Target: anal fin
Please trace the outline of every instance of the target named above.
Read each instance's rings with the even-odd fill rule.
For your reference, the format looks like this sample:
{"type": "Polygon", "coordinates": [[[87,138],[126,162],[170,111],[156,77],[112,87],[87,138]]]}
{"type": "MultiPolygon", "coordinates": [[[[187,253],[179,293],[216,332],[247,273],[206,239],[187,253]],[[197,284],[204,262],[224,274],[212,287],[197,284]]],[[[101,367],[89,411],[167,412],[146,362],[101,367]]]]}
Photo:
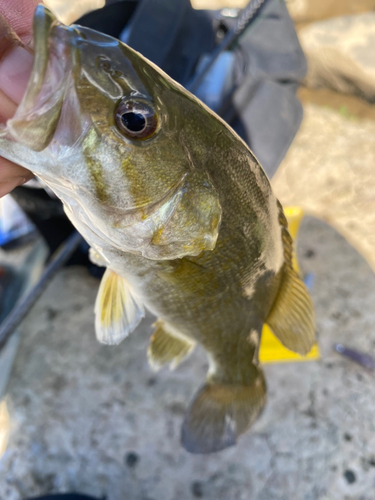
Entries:
{"type": "Polygon", "coordinates": [[[170,369],[174,369],[179,363],[191,353],[195,346],[195,342],[183,337],[175,335],[170,327],[162,320],[157,320],[154,325],[155,326],[155,330],[151,338],[148,350],[148,359],[151,367],[156,370],[167,364],[170,364],[170,369]]]}
{"type": "Polygon", "coordinates": [[[315,324],[314,309],[312,301],[306,287],[291,265],[285,264],[279,293],[273,306],[266,320],[267,325],[269,326],[274,334],[286,348],[305,356],[311,349],[315,341],[315,324]]]}
{"type": "Polygon", "coordinates": [[[142,303],[132,290],[130,285],[125,278],[120,276],[110,269],[106,269],[99,288],[95,306],[95,323],[96,335],[99,342],[110,345],[118,344],[134,330],[144,316],[144,308],[142,303]]]}

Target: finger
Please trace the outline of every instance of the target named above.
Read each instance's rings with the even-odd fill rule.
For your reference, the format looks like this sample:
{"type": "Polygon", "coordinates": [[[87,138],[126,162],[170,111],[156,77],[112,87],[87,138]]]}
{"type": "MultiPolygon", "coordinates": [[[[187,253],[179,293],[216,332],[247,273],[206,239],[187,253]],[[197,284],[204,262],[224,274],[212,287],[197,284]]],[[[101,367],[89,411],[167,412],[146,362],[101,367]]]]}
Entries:
{"type": "Polygon", "coordinates": [[[24,44],[29,44],[31,39],[33,14],[38,3],[38,0],[0,0],[0,11],[6,20],[21,39],[24,44]]]}
{"type": "Polygon", "coordinates": [[[19,46],[14,48],[6,54],[0,62],[0,90],[11,100],[15,103],[19,104],[25,92],[30,75],[33,63],[33,55],[22,47],[19,46]]]}
{"type": "MultiPolygon", "coordinates": [[[[13,116],[17,106],[21,100],[27,85],[33,61],[33,56],[30,50],[23,45],[31,40],[31,27],[33,14],[38,0],[0,0],[0,121],[4,121],[13,116]]],[[[17,187],[33,177],[31,172],[3,158],[0,158],[0,198],[17,187]]]]}
{"type": "Polygon", "coordinates": [[[33,176],[32,172],[3,158],[0,158],[0,198],[4,196],[10,192],[16,187],[30,180],[33,176]]]}
{"type": "MultiPolygon", "coordinates": [[[[4,122],[9,118],[14,115],[17,105],[21,100],[27,84],[33,61],[33,56],[30,49],[26,49],[16,32],[23,37],[27,31],[31,31],[32,12],[34,9],[33,0],[0,0],[0,116],[0,121],[4,122]]],[[[34,176],[31,172],[5,159],[0,158],[0,197],[4,196],[17,186],[22,184],[34,176]]]]}
{"type": "MultiPolygon", "coordinates": [[[[28,80],[30,75],[33,62],[33,56],[29,48],[24,45],[13,28],[6,17],[7,11],[1,9],[1,3],[6,0],[0,0],[0,89],[5,95],[18,104],[21,100],[26,88],[28,80]]],[[[17,5],[21,0],[12,0],[17,5]]]]}
{"type": "Polygon", "coordinates": [[[7,96],[0,90],[0,123],[5,123],[9,118],[13,117],[17,107],[13,100],[12,100],[7,96]]]}

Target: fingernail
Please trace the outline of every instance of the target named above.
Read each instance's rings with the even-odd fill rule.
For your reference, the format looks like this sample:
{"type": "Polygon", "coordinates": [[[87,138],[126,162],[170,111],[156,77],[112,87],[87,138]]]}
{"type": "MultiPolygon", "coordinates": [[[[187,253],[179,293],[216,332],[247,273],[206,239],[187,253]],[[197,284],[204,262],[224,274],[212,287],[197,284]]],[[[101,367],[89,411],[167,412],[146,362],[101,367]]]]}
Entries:
{"type": "Polygon", "coordinates": [[[28,81],[30,76],[33,63],[33,55],[25,49],[19,46],[17,46],[6,55],[0,62],[0,89],[12,100],[17,104],[19,104],[25,92],[28,81]]]}

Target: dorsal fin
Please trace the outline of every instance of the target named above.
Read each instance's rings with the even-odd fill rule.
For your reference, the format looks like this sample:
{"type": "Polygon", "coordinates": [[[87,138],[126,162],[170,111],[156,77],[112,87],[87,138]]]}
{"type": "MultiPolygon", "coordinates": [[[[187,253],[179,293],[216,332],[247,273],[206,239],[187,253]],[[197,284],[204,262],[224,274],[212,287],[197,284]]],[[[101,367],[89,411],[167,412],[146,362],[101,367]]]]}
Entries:
{"type": "Polygon", "coordinates": [[[111,345],[118,344],[134,330],[144,316],[144,307],[138,297],[136,297],[130,285],[125,278],[120,276],[110,269],[106,269],[99,288],[95,306],[95,312],[96,318],[95,323],[96,335],[99,342],[111,345]]]}
{"type": "Polygon", "coordinates": [[[310,296],[306,287],[292,266],[293,258],[293,241],[288,231],[288,223],[281,205],[278,201],[279,211],[279,219],[282,229],[282,237],[284,248],[284,258],[285,260],[282,272],[283,274],[279,292],[274,304],[266,320],[266,322],[274,334],[281,342],[284,346],[293,351],[303,355],[307,354],[310,350],[315,341],[315,325],[314,308],[310,296]]]}
{"type": "Polygon", "coordinates": [[[299,276],[303,276],[302,275],[298,262],[295,248],[299,229],[301,223],[304,215],[303,209],[298,206],[288,206],[284,208],[284,213],[287,220],[288,226],[288,231],[293,241],[292,263],[293,267],[299,276]]]}

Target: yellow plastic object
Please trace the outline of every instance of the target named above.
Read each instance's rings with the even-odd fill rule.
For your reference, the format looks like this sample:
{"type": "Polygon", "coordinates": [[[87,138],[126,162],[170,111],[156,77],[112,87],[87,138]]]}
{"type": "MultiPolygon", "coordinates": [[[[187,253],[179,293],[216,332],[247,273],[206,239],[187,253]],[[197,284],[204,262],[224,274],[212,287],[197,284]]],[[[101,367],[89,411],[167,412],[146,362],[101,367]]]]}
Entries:
{"type": "Polygon", "coordinates": [[[260,346],[259,359],[262,364],[268,363],[297,362],[315,360],[320,358],[319,348],[317,344],[314,344],[310,352],[306,356],[302,356],[289,350],[281,344],[279,340],[274,335],[268,326],[264,325],[262,332],[262,337],[260,346]]]}
{"type": "MultiPolygon", "coordinates": [[[[264,325],[262,332],[259,357],[261,363],[297,362],[320,359],[319,346],[315,343],[311,350],[306,356],[302,356],[291,351],[284,347],[279,340],[275,337],[270,328],[266,325],[264,325]]],[[[284,210],[285,215],[288,221],[289,231],[294,241],[296,242],[298,232],[304,213],[300,207],[285,207],[284,210]]],[[[293,268],[301,275],[300,268],[298,264],[295,251],[294,250],[293,261],[293,268]]]]}

